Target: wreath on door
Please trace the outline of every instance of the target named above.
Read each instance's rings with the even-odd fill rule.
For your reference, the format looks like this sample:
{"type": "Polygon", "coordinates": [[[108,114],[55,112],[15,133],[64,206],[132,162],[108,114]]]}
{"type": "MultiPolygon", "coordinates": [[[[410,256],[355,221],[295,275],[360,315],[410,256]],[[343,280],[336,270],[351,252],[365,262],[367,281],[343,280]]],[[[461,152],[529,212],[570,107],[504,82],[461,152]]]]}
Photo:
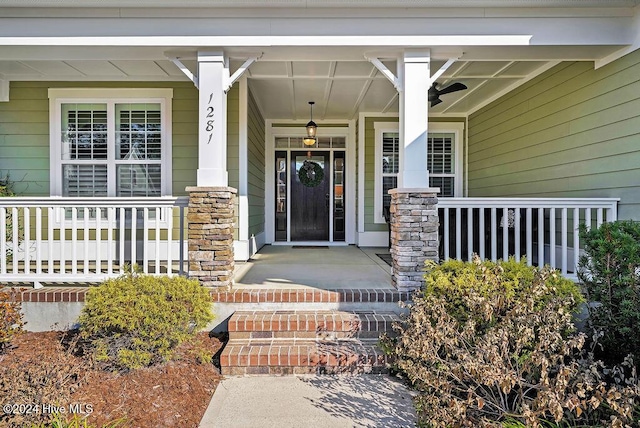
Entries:
{"type": "Polygon", "coordinates": [[[298,171],[298,177],[300,181],[304,186],[309,187],[316,187],[323,181],[324,177],[324,171],[321,165],[316,162],[305,160],[301,166],[298,171]]]}

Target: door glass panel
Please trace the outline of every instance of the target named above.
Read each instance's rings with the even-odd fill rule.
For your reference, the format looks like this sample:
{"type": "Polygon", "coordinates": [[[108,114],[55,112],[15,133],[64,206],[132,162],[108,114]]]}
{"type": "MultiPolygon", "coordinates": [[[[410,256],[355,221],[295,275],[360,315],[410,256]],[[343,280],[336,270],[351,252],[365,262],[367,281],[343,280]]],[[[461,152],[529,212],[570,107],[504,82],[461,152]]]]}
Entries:
{"type": "Polygon", "coordinates": [[[276,241],[287,241],[287,181],[288,177],[287,172],[287,153],[283,151],[281,152],[276,152],[276,178],[276,212],[275,237],[276,241]]]}
{"type": "Polygon", "coordinates": [[[344,172],[345,167],[344,156],[344,152],[334,152],[334,178],[333,182],[334,208],[334,229],[333,237],[334,241],[345,241],[345,205],[344,182],[344,172]]]}

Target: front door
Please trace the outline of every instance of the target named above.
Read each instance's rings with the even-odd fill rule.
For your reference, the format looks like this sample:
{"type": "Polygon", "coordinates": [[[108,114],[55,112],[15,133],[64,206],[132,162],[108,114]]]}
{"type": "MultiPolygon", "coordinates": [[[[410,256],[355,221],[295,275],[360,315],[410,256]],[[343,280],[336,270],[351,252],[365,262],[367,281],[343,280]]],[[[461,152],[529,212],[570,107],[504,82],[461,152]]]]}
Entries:
{"type": "Polygon", "coordinates": [[[311,152],[291,151],[291,174],[290,178],[291,188],[290,224],[291,232],[290,237],[292,241],[329,241],[330,185],[331,181],[330,153],[326,151],[315,151],[311,152]]]}

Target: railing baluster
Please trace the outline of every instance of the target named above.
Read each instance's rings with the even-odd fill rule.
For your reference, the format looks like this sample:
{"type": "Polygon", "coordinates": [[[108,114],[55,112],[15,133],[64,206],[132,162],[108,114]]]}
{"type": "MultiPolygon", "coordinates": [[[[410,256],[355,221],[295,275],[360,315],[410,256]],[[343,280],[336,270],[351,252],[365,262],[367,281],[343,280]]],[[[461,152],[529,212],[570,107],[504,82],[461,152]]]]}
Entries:
{"type": "Polygon", "coordinates": [[[491,258],[493,262],[497,261],[497,232],[496,228],[497,224],[497,218],[496,209],[494,206],[491,210],[491,258]]]}
{"type": "Polygon", "coordinates": [[[131,228],[130,232],[131,238],[131,265],[133,266],[137,264],[137,208],[132,206],[131,211],[131,228]]]}
{"type": "Polygon", "coordinates": [[[450,242],[450,237],[449,232],[450,234],[449,213],[449,208],[444,208],[444,238],[443,236],[444,244],[444,260],[449,260],[450,242]]]}
{"type": "Polygon", "coordinates": [[[503,260],[508,260],[509,255],[508,252],[509,248],[508,229],[509,229],[508,224],[508,213],[509,209],[507,207],[503,207],[502,219],[502,223],[501,225],[502,229],[503,247],[503,260]]]}
{"type": "Polygon", "coordinates": [[[485,210],[481,207],[479,210],[479,228],[478,232],[479,236],[479,257],[484,260],[485,256],[486,238],[485,221],[485,210]]]}
{"type": "Polygon", "coordinates": [[[119,267],[119,271],[121,274],[124,273],[124,266],[126,263],[125,253],[126,223],[126,213],[125,208],[121,207],[120,209],[119,224],[118,224],[120,239],[120,252],[119,267]]]}
{"type": "Polygon", "coordinates": [[[95,207],[96,213],[95,212],[96,220],[96,228],[95,232],[96,240],[96,246],[95,269],[95,274],[101,274],[102,272],[101,248],[102,242],[102,232],[101,234],[102,226],[102,218],[101,220],[102,212],[102,207],[95,207]]]}
{"type": "Polygon", "coordinates": [[[532,209],[527,207],[526,212],[526,251],[527,265],[532,267],[532,260],[533,256],[532,245],[533,238],[532,231],[532,209]]]}
{"type": "Polygon", "coordinates": [[[60,209],[62,218],[60,223],[61,223],[59,230],[60,238],[60,273],[65,275],[66,271],[66,209],[67,207],[60,209]]]}
{"type": "Polygon", "coordinates": [[[185,211],[185,207],[181,206],[179,208],[180,211],[179,216],[179,274],[182,275],[184,274],[184,227],[185,211]]]}
{"type": "Polygon", "coordinates": [[[587,208],[586,210],[585,208],[585,224],[588,230],[591,230],[592,226],[591,208],[587,208]]]}
{"type": "Polygon", "coordinates": [[[603,210],[602,208],[598,208],[597,211],[597,227],[599,228],[603,223],[603,210]]]}
{"type": "Polygon", "coordinates": [[[47,230],[48,252],[47,271],[50,275],[54,273],[54,261],[53,257],[54,249],[54,232],[55,212],[55,208],[49,207],[47,211],[47,230]]]}
{"type": "Polygon", "coordinates": [[[0,274],[6,274],[7,272],[7,221],[7,211],[5,207],[0,207],[0,255],[2,255],[0,258],[0,274]]]}
{"type": "Polygon", "coordinates": [[[549,223],[550,229],[550,263],[551,267],[555,269],[557,267],[556,258],[556,212],[555,214],[556,209],[552,207],[550,210],[550,225],[549,223]]]}
{"type": "Polygon", "coordinates": [[[544,208],[538,208],[538,266],[543,268],[544,264],[544,229],[545,231],[544,224],[544,208]]]}
{"type": "Polygon", "coordinates": [[[24,258],[24,266],[23,273],[28,275],[31,271],[30,264],[31,264],[30,259],[30,211],[29,207],[23,207],[24,228],[23,236],[24,258]]]}
{"type": "Polygon", "coordinates": [[[72,274],[77,274],[77,232],[78,228],[77,221],[77,207],[71,207],[72,213],[72,227],[71,231],[72,243],[72,265],[71,270],[72,268],[72,274]]]}
{"type": "Polygon", "coordinates": [[[561,266],[562,268],[561,273],[566,276],[567,270],[567,254],[568,250],[567,221],[568,221],[567,208],[562,208],[561,215],[562,220],[561,223],[561,244],[562,248],[561,259],[561,266]]]}
{"type": "Polygon", "coordinates": [[[471,260],[473,256],[473,243],[474,239],[473,218],[473,208],[469,207],[467,210],[467,261],[471,260]]]}
{"type": "Polygon", "coordinates": [[[35,212],[35,233],[36,235],[35,239],[36,251],[36,274],[40,275],[42,272],[42,207],[36,207],[35,212]]]}
{"type": "Polygon", "coordinates": [[[108,207],[107,210],[107,272],[108,276],[113,274],[113,261],[115,257],[114,252],[115,246],[113,238],[114,232],[114,227],[116,219],[116,212],[114,207],[108,207]]]}
{"type": "Polygon", "coordinates": [[[88,207],[83,207],[83,238],[84,250],[83,271],[85,275],[89,275],[89,242],[90,244],[89,237],[89,211],[88,207]]]}
{"type": "Polygon", "coordinates": [[[156,207],[155,210],[155,268],[155,273],[160,275],[160,253],[161,249],[160,240],[160,208],[156,207]]]}
{"type": "Polygon", "coordinates": [[[148,255],[149,249],[149,241],[148,236],[150,228],[149,227],[149,210],[146,206],[143,209],[143,231],[142,229],[143,237],[143,272],[148,275],[149,271],[149,259],[148,255]]]}
{"type": "Polygon", "coordinates": [[[172,275],[172,261],[173,263],[172,254],[172,246],[173,226],[173,222],[174,208],[168,208],[167,211],[168,214],[167,219],[167,258],[166,256],[167,263],[166,272],[168,275],[172,275]]]}
{"type": "Polygon", "coordinates": [[[18,262],[19,238],[19,227],[20,229],[18,210],[17,208],[12,208],[12,220],[11,222],[13,230],[12,231],[12,263],[13,273],[17,274],[19,270],[18,262]]]}
{"type": "Polygon", "coordinates": [[[520,262],[521,256],[521,229],[520,224],[521,220],[521,216],[520,207],[515,208],[514,223],[514,234],[515,240],[514,245],[515,259],[520,262]]]}
{"type": "Polygon", "coordinates": [[[573,252],[574,250],[573,259],[573,273],[576,274],[577,270],[579,255],[579,229],[578,231],[579,223],[579,208],[574,208],[573,213],[573,252]]]}
{"type": "Polygon", "coordinates": [[[461,253],[461,208],[459,207],[457,208],[456,209],[456,240],[455,244],[456,252],[456,259],[460,261],[462,256],[461,253]]]}

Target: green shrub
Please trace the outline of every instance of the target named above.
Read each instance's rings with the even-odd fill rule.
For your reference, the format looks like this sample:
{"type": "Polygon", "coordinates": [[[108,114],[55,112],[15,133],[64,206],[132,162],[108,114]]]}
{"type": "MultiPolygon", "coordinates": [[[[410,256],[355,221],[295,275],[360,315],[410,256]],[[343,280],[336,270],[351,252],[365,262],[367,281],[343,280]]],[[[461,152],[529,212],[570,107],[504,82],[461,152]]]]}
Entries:
{"type": "Polygon", "coordinates": [[[168,360],[177,346],[191,337],[196,332],[206,326],[213,318],[208,290],[200,286],[198,280],[191,280],[181,277],[157,277],[132,273],[116,279],[109,280],[97,287],[92,287],[87,294],[85,306],[79,319],[81,337],[86,340],[97,361],[102,363],[108,368],[123,370],[139,368],[168,360]]]}
{"type": "Polygon", "coordinates": [[[631,383],[605,382],[605,368],[588,357],[579,354],[584,342],[584,335],[573,335],[572,313],[581,299],[578,287],[549,268],[528,267],[525,261],[483,262],[476,257],[473,262],[448,261],[439,266],[429,262],[424,295],[415,295],[407,317],[397,328],[399,335],[395,340],[384,336],[382,342],[395,359],[396,368],[404,372],[418,393],[415,402],[420,425],[428,427],[539,426],[548,422],[571,421],[576,426],[586,423],[601,425],[632,421],[634,406],[638,405],[638,383],[634,372],[619,376],[631,383]]]}
{"type": "Polygon", "coordinates": [[[21,310],[21,305],[16,296],[16,292],[7,287],[0,286],[0,354],[10,345],[12,339],[23,331],[22,329],[24,325],[23,316],[21,310]]]}
{"type": "MultiPolygon", "coordinates": [[[[0,177],[0,197],[12,197],[16,196],[13,189],[14,182],[10,180],[9,173],[3,177],[0,177]]],[[[13,242],[13,219],[11,210],[9,208],[5,214],[6,234],[3,238],[8,242],[13,242]]],[[[7,246],[5,257],[6,257],[7,262],[12,260],[13,252],[12,246],[7,246]]],[[[22,230],[18,230],[19,236],[19,240],[21,240],[23,235],[22,230]]],[[[21,210],[19,210],[19,214],[21,214],[21,210]]]]}
{"type": "Polygon", "coordinates": [[[602,347],[596,349],[598,355],[610,361],[620,361],[629,353],[634,354],[637,360],[640,356],[640,223],[629,221],[605,223],[598,228],[589,230],[582,224],[580,231],[581,237],[585,243],[585,255],[580,258],[578,275],[590,305],[587,326],[589,336],[595,339],[602,347]]]}

